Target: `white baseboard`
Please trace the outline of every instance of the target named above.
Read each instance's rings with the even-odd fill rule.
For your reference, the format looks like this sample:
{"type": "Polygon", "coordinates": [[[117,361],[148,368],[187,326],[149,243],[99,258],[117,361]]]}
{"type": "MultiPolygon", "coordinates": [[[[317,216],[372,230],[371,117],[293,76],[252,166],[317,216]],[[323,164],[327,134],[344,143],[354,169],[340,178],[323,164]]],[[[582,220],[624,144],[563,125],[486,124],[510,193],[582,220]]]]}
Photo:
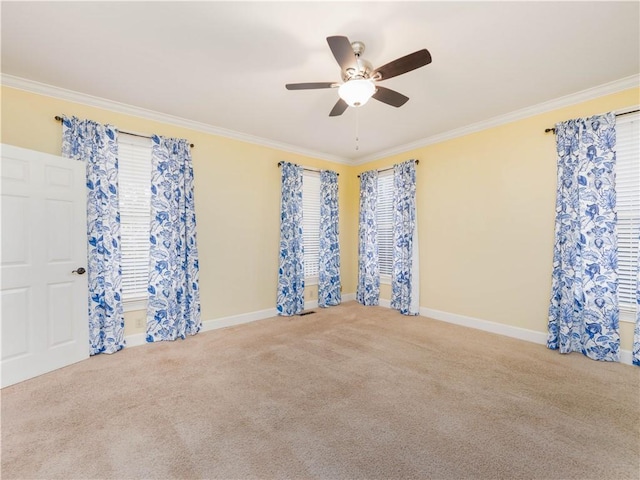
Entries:
{"type": "Polygon", "coordinates": [[[274,307],[270,309],[267,309],[253,312],[204,321],[201,331],[209,331],[221,328],[238,325],[268,318],[273,317],[277,315],[277,311],[274,307]]]}
{"type": "Polygon", "coordinates": [[[434,319],[454,324],[477,329],[539,344],[546,345],[547,338],[547,334],[545,333],[509,325],[451,313],[425,307],[420,307],[420,315],[434,319]]]}
{"type": "MultiPolygon", "coordinates": [[[[547,338],[546,333],[466,316],[442,311],[425,307],[420,307],[420,315],[426,317],[458,325],[498,334],[546,346],[547,338]]],[[[208,331],[251,322],[277,316],[277,312],[275,308],[203,321],[202,331],[208,331]]],[[[143,332],[126,336],[127,348],[146,344],[146,336],[143,332]]],[[[628,350],[620,350],[620,363],[632,365],[632,352],[628,350]]],[[[356,293],[342,294],[342,302],[352,301],[356,299],[356,293]]],[[[305,311],[319,306],[317,300],[305,302],[305,311]]],[[[379,305],[386,308],[390,308],[390,300],[380,298],[379,305]]]]}
{"type": "MultiPolygon", "coordinates": [[[[253,312],[203,321],[201,332],[203,332],[251,322],[277,316],[277,310],[273,308],[253,312]]],[[[129,334],[125,338],[127,347],[132,347],[147,344],[145,333],[129,334]]],[[[314,300],[305,302],[305,310],[313,309],[318,307],[318,301],[314,300]]],[[[341,295],[343,302],[355,300],[355,293],[341,295]]]]}
{"type": "Polygon", "coordinates": [[[633,353],[631,350],[627,350],[621,349],[620,352],[620,363],[628,364],[629,365],[633,365],[633,353]]]}
{"type": "Polygon", "coordinates": [[[316,308],[318,308],[318,300],[313,300],[309,301],[306,301],[304,305],[304,310],[308,310],[316,308]]]}
{"type": "Polygon", "coordinates": [[[126,347],[133,347],[143,345],[147,343],[146,340],[146,334],[144,333],[136,333],[138,334],[134,334],[126,335],[125,337],[126,347]]]}
{"type": "MultiPolygon", "coordinates": [[[[208,331],[251,322],[276,316],[277,312],[275,308],[273,308],[236,315],[203,321],[202,324],[201,332],[208,331]]],[[[146,333],[139,333],[137,334],[132,334],[125,337],[127,347],[139,346],[146,344],[146,333]]]]}
{"type": "MultiPolygon", "coordinates": [[[[477,329],[539,344],[547,346],[547,333],[499,323],[447,312],[437,310],[421,306],[419,315],[454,324],[477,329]]],[[[620,349],[620,363],[632,365],[632,351],[620,349]]],[[[381,299],[381,306],[383,304],[381,299]]]]}

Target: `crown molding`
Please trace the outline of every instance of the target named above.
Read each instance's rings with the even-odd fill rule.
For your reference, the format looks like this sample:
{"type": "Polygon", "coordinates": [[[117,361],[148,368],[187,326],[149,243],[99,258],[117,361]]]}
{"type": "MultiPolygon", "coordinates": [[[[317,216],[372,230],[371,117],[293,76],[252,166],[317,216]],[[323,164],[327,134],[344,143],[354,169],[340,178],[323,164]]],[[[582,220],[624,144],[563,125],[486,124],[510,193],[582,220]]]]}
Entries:
{"type": "Polygon", "coordinates": [[[382,151],[372,155],[362,157],[354,161],[352,165],[360,165],[430,145],[442,142],[533,116],[594,99],[603,96],[632,88],[640,87],[640,75],[633,75],[628,77],[591,88],[509,113],[495,117],[463,127],[429,137],[382,151]]]}
{"type": "Polygon", "coordinates": [[[214,126],[200,122],[194,121],[171,115],[126,104],[61,88],[15,76],[2,73],[0,77],[0,83],[5,86],[67,101],[146,119],[185,128],[192,130],[271,148],[291,153],[302,155],[340,164],[353,165],[353,160],[308,149],[293,145],[214,126]]]}
{"type": "Polygon", "coordinates": [[[356,159],[350,159],[308,149],[198,122],[77,92],[6,74],[1,74],[0,83],[6,86],[75,103],[81,104],[181,127],[205,133],[301,155],[320,159],[335,163],[353,166],[363,164],[434,144],[460,137],[547,112],[640,86],[640,75],[634,75],[542,103],[446,132],[388,149],[356,159]]]}

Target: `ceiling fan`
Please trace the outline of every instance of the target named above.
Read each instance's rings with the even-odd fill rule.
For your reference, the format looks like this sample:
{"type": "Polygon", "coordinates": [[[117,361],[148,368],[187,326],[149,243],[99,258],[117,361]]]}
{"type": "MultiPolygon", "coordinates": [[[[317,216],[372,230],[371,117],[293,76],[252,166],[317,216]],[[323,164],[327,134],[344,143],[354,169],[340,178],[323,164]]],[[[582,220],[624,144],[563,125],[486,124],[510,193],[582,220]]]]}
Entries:
{"type": "Polygon", "coordinates": [[[344,83],[334,82],[322,82],[286,84],[287,90],[295,90],[337,88],[340,98],[331,111],[329,116],[340,116],[349,106],[358,107],[363,105],[371,98],[395,107],[403,106],[410,98],[393,90],[378,85],[377,83],[408,72],[431,63],[432,59],[430,53],[425,48],[390,62],[376,69],[367,61],[361,58],[366,46],[360,41],[350,42],[346,36],[331,36],[326,39],[329,46],[342,71],[342,79],[344,83]]]}

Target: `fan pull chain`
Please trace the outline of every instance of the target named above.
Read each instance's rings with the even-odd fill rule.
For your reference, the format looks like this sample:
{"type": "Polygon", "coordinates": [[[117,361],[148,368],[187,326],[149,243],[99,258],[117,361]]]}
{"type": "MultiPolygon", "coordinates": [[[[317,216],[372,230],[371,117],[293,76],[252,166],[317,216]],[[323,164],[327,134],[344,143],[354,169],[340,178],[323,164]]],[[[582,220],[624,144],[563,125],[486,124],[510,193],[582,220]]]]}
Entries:
{"type": "Polygon", "coordinates": [[[355,108],[356,123],[355,126],[355,142],[356,140],[355,150],[358,151],[359,149],[359,108],[355,108]]]}

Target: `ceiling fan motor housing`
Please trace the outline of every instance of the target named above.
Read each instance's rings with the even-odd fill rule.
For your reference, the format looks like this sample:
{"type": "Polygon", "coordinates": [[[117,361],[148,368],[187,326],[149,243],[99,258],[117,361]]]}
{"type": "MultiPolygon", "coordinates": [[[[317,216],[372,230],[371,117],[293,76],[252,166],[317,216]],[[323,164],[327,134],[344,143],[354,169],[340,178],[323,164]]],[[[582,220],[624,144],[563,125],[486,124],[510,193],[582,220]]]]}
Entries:
{"type": "Polygon", "coordinates": [[[348,68],[342,72],[342,79],[346,82],[355,79],[369,79],[373,70],[372,64],[361,57],[365,50],[365,44],[360,41],[353,41],[351,45],[356,56],[357,68],[348,68]]]}

